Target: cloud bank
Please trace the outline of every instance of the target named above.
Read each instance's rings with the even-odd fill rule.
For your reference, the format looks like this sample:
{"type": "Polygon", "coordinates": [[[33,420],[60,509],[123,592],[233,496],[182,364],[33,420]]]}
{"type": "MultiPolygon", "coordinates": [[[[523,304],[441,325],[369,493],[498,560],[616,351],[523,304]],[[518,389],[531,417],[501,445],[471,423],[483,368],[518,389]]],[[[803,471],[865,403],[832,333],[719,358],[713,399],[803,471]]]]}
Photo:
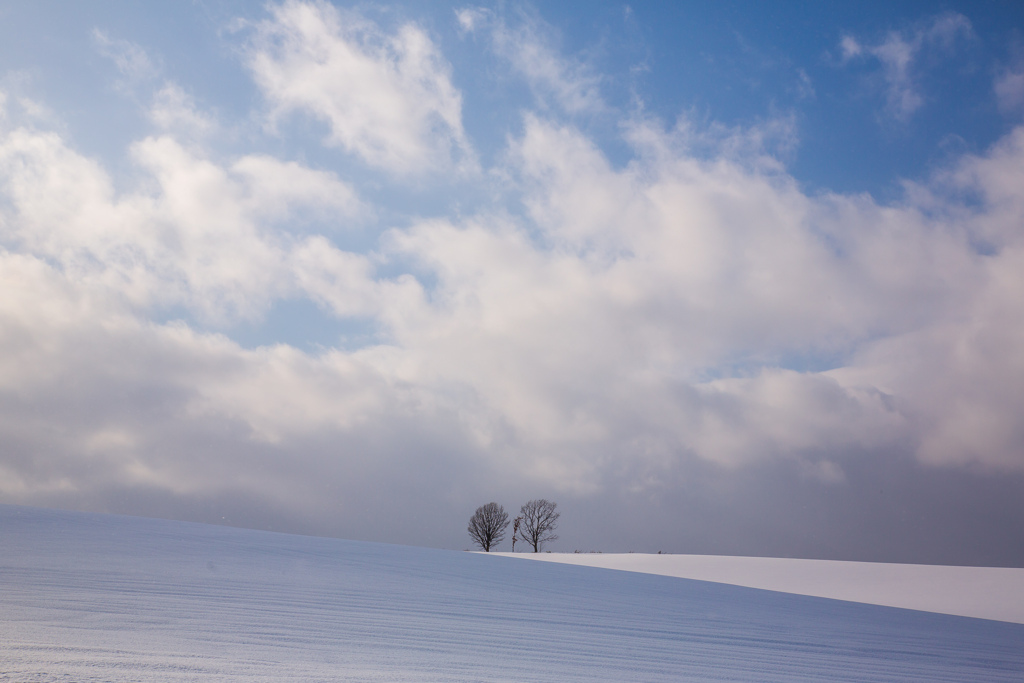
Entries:
{"type": "MultiPolygon", "coordinates": [[[[846,486],[865,461],[892,460],[1016,476],[1024,470],[1024,306],[1024,128],[906,188],[901,200],[883,204],[866,195],[810,194],[743,129],[696,142],[690,121],[673,126],[634,114],[621,120],[629,162],[616,165],[587,133],[549,111],[526,112],[497,169],[514,199],[465,215],[422,216],[382,230],[370,251],[346,250],[324,222],[341,231],[373,210],[352,183],[333,172],[260,152],[225,157],[173,131],[171,111],[201,113],[171,85],[153,100],[154,133],[131,144],[128,178],[79,152],[65,135],[8,118],[0,136],[0,428],[0,493],[4,500],[212,518],[219,505],[255,514],[248,523],[407,542],[459,544],[413,510],[456,520],[479,499],[544,493],[587,502],[624,495],[657,502],[700,477],[788,468],[824,491],[846,486]],[[304,351],[284,344],[247,348],[231,338],[231,325],[293,300],[311,300],[328,319],[369,321],[374,334],[364,345],[304,351]]],[[[274,119],[302,111],[328,124],[327,144],[397,176],[476,163],[460,118],[461,98],[439,47],[414,23],[389,33],[367,19],[320,4],[286,2],[257,25],[244,57],[274,119]]],[[[505,32],[500,52],[538,57],[532,35],[505,32]]],[[[585,96],[561,102],[571,114],[585,96]]]]}

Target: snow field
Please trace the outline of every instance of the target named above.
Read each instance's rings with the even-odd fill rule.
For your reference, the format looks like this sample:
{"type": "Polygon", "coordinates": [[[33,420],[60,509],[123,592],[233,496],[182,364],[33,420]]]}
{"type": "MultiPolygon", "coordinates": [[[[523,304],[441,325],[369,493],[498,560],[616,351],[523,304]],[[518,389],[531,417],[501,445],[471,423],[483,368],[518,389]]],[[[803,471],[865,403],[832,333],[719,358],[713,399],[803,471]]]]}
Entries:
{"type": "Polygon", "coordinates": [[[942,566],[797,559],[723,556],[583,553],[500,553],[512,557],[702,580],[790,593],[987,619],[1024,623],[1024,569],[1009,568],[942,566]]]}
{"type": "Polygon", "coordinates": [[[0,681],[813,681],[1020,681],[1024,676],[1024,625],[902,610],[670,577],[510,559],[459,552],[297,536],[177,522],[0,506],[0,681]]]}

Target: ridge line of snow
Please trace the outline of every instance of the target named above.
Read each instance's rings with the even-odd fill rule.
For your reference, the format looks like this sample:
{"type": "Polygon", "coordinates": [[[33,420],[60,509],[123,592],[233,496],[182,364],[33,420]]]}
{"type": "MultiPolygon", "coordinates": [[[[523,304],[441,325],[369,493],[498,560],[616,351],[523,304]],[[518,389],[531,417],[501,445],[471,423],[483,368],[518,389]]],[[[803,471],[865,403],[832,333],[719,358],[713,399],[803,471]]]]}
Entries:
{"type": "Polygon", "coordinates": [[[627,553],[489,553],[495,555],[700,580],[803,595],[1024,624],[1024,568],[973,567],[728,556],[627,553]]]}

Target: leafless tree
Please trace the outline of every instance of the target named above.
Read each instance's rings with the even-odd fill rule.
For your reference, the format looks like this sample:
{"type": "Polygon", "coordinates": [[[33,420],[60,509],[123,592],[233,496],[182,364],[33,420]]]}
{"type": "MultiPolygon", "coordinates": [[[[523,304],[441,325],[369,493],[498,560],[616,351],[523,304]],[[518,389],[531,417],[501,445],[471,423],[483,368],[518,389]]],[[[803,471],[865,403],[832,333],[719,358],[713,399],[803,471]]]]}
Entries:
{"type": "Polygon", "coordinates": [[[535,499],[522,506],[521,513],[523,521],[519,531],[519,538],[532,546],[534,553],[539,552],[545,542],[557,540],[557,536],[552,532],[556,527],[560,513],[555,511],[557,504],[543,499],[535,499]]]}
{"type": "Polygon", "coordinates": [[[497,544],[504,539],[505,531],[509,523],[508,515],[504,510],[502,506],[494,502],[490,502],[476,509],[469,522],[468,531],[471,538],[484,552],[489,552],[492,546],[497,544]]]}

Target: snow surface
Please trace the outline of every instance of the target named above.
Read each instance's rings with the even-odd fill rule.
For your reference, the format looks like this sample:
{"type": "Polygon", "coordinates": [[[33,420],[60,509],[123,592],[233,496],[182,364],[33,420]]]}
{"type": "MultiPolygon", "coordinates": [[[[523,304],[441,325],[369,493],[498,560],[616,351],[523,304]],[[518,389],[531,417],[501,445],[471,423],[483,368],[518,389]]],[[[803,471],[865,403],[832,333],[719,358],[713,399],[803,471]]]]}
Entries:
{"type": "Polygon", "coordinates": [[[513,557],[710,581],[755,588],[963,616],[1024,623],[1024,569],[1008,568],[942,566],[726,556],[576,553],[499,553],[513,557]]]}
{"type": "Polygon", "coordinates": [[[168,521],[0,506],[0,681],[708,681],[1024,681],[1024,625],[868,605],[679,578],[439,550],[296,536],[168,521]]]}

